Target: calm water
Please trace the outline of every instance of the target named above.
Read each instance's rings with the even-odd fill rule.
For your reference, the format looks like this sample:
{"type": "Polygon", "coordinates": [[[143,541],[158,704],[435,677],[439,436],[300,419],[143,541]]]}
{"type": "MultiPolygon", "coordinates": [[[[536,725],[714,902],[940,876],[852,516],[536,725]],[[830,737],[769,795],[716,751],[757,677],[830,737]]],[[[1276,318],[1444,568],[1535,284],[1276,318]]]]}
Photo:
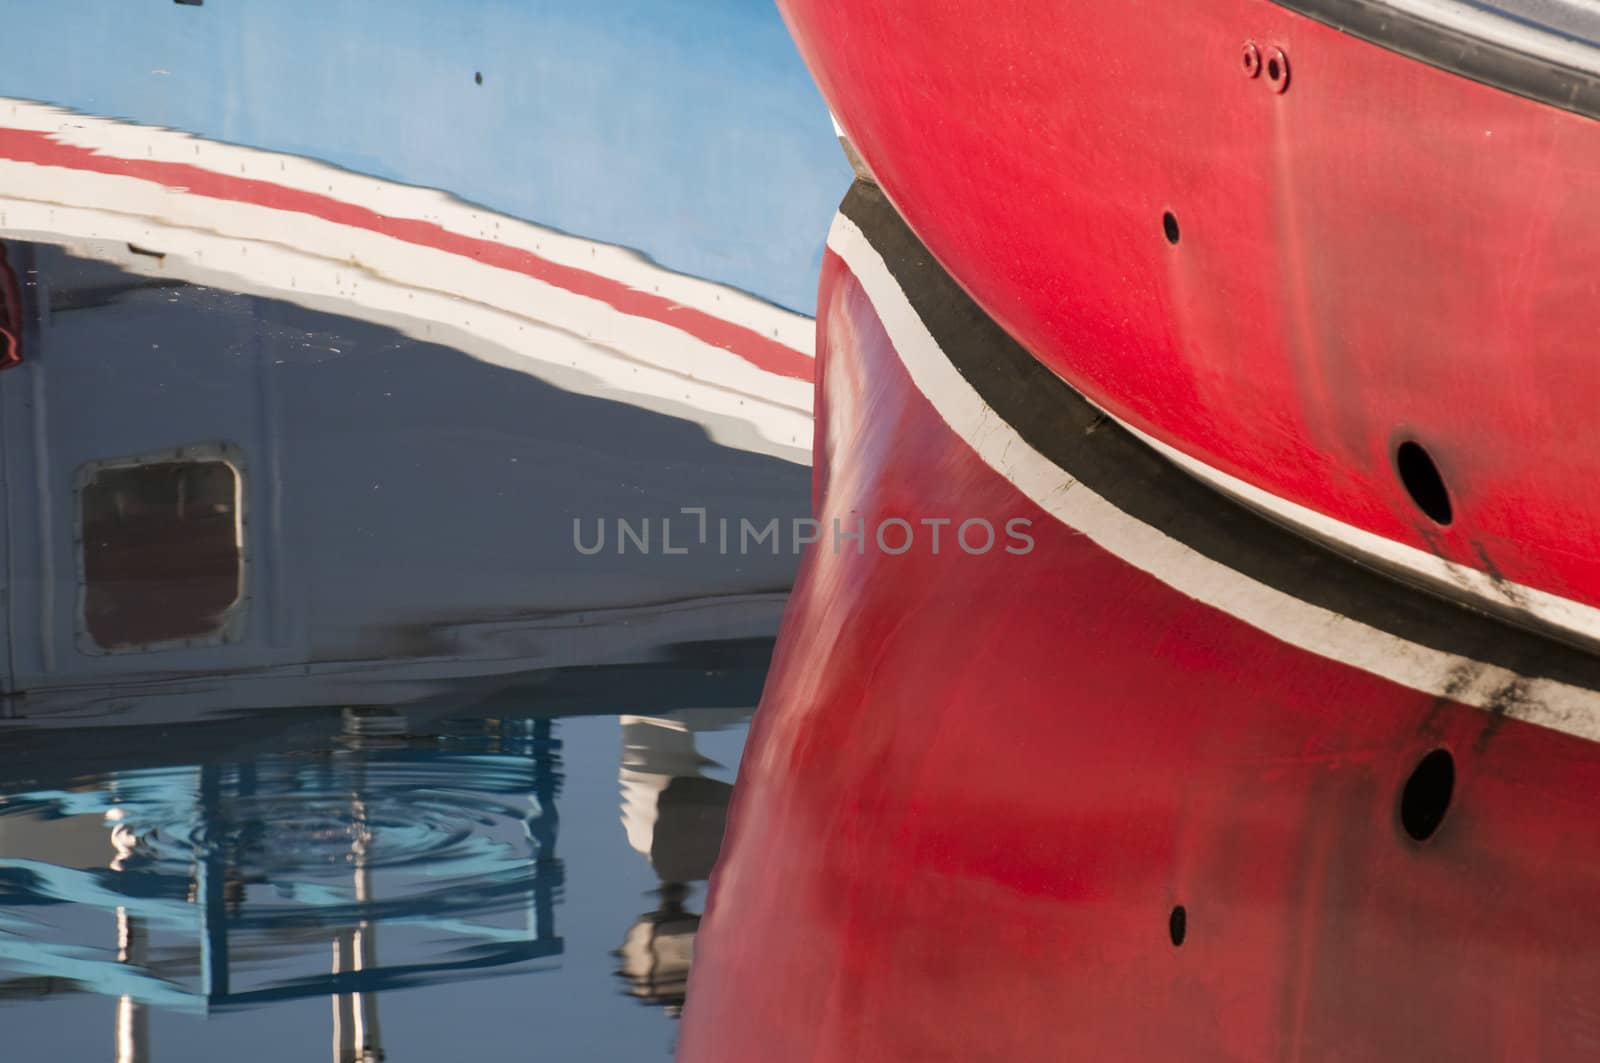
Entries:
{"type": "Polygon", "coordinates": [[[361,722],[321,743],[229,761],[140,768],[83,776],[5,797],[0,805],[3,1001],[10,1060],[452,1059],[465,1045],[511,1057],[613,1060],[669,1058],[709,862],[716,849],[749,710],[699,710],[664,716],[541,717],[532,691],[524,715],[462,716],[410,734],[364,735],[361,722]]]}
{"type": "Polygon", "coordinates": [[[0,714],[0,1009],[8,1060],[437,1060],[473,1056],[605,1060],[670,1058],[707,877],[715,859],[748,720],[757,701],[795,560],[786,554],[578,552],[572,522],[661,522],[688,506],[765,519],[805,513],[809,472],[801,463],[715,441],[719,425],[600,386],[560,386],[544,339],[489,350],[413,318],[208,284],[126,244],[9,242],[3,248],[22,301],[13,314],[24,356],[0,388],[6,447],[9,684],[0,714]]]}

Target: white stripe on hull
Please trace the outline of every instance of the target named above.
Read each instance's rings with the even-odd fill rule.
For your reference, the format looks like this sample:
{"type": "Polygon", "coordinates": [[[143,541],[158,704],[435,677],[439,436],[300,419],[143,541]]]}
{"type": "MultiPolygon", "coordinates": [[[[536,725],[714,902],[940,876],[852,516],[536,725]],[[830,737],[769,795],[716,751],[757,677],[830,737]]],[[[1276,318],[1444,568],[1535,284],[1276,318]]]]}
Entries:
{"type": "MultiPolygon", "coordinates": [[[[283,299],[397,327],[410,336],[457,346],[486,361],[536,375],[576,392],[614,399],[700,423],[716,442],[802,464],[810,463],[812,384],[772,373],[661,321],[630,315],[598,300],[522,274],[369,230],[293,211],[196,195],[142,178],[0,160],[0,234],[46,242],[87,241],[79,250],[141,273],[169,276],[283,299]],[[128,243],[161,253],[160,259],[120,251],[128,243]]],[[[352,204],[374,209],[433,204],[437,223],[450,219],[459,227],[476,218],[487,239],[503,244],[508,233],[537,244],[556,237],[534,226],[470,209],[444,195],[348,174],[315,163],[100,119],[76,119],[99,139],[127,153],[145,136],[169,153],[174,139],[213,161],[247,156],[257,168],[283,161],[285,174],[339,174],[339,180],[308,191],[361,194],[352,204]]],[[[672,273],[616,248],[559,235],[564,254],[582,246],[588,272],[598,261],[632,286],[691,295],[724,321],[750,323],[793,337],[802,322],[806,354],[811,353],[814,323],[737,291],[672,273]]],[[[24,117],[37,119],[41,107],[12,105],[24,117]]],[[[536,252],[553,260],[549,245],[536,252]]]]}
{"type": "Polygon", "coordinates": [[[1330,547],[1383,570],[1400,573],[1420,584],[1493,613],[1526,620],[1560,633],[1600,643],[1600,609],[1527,586],[1493,578],[1486,573],[1347,524],[1270,493],[1219,470],[1108,414],[1136,437],[1192,475],[1233,498],[1330,547]]]}
{"type": "Polygon", "coordinates": [[[946,357],[876,249],[853,221],[837,215],[827,243],[865,288],[912,381],[944,421],[989,466],[1044,511],[1120,559],[1178,591],[1300,649],[1380,677],[1410,689],[1594,741],[1600,741],[1600,692],[1542,677],[1526,677],[1504,668],[1423,646],[1300,599],[1236,571],[1118,509],[1029,445],[1009,423],[992,409],[946,357]]]}
{"type": "Polygon", "coordinates": [[[425,221],[457,234],[529,251],[552,262],[612,279],[772,337],[799,353],[812,355],[814,343],[812,319],[736,289],[662,268],[631,249],[588,240],[470,205],[442,191],[388,181],[301,157],[209,140],[178,131],[88,115],[30,101],[0,98],[0,126],[46,133],[55,141],[116,158],[185,164],[232,177],[242,177],[331,198],[394,218],[425,221]]]}

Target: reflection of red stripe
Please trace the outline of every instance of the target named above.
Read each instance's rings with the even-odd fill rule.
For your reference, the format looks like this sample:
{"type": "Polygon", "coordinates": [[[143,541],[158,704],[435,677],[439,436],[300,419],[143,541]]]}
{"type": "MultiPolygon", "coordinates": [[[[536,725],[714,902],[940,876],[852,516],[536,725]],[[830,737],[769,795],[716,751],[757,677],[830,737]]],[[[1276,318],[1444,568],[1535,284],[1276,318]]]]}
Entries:
{"type": "Polygon", "coordinates": [[[729,351],[766,372],[808,382],[812,380],[814,360],[758,332],[593,273],[549,261],[526,250],[454,233],[430,222],[391,217],[326,196],[248,178],[225,175],[188,164],[100,155],[89,149],[59,143],[43,132],[0,128],[0,157],[27,163],[132,177],[186,190],[191,194],[305,214],[468,258],[529,277],[602,302],[623,313],[667,324],[712,346],[729,351]]]}

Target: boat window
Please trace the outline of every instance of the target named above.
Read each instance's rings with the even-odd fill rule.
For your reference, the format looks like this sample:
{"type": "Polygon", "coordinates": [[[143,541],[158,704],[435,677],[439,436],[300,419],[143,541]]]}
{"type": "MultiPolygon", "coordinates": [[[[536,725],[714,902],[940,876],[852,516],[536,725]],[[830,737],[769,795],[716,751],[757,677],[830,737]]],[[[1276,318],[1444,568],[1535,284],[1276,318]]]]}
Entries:
{"type": "Polygon", "coordinates": [[[79,472],[82,631],[92,651],[146,650],[219,641],[227,636],[243,592],[243,523],[241,517],[241,480],[238,467],[215,449],[192,448],[159,458],[94,463],[79,472]]]}

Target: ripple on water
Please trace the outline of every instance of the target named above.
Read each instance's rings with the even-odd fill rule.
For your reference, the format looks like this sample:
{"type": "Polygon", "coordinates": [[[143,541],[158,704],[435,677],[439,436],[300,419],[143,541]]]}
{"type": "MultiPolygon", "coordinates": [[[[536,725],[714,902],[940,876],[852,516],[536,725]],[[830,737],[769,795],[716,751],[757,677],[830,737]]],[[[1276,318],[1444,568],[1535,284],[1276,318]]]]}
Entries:
{"type": "Polygon", "coordinates": [[[538,885],[550,890],[560,870],[553,860],[555,767],[550,757],[494,754],[441,756],[437,753],[342,751],[317,757],[286,756],[259,760],[249,767],[161,769],[108,776],[95,785],[0,805],[0,816],[103,816],[107,832],[106,869],[92,872],[93,890],[64,875],[50,876],[31,887],[47,899],[83,901],[92,894],[174,895],[161,884],[191,884],[200,866],[220,868],[235,891],[249,892],[249,923],[317,923],[351,918],[422,917],[471,912],[476,916],[522,905],[538,885]]]}

